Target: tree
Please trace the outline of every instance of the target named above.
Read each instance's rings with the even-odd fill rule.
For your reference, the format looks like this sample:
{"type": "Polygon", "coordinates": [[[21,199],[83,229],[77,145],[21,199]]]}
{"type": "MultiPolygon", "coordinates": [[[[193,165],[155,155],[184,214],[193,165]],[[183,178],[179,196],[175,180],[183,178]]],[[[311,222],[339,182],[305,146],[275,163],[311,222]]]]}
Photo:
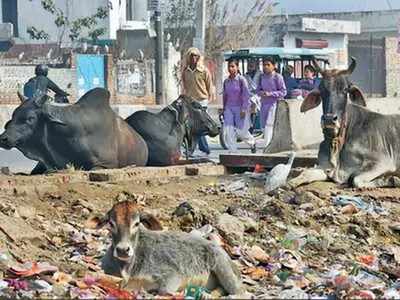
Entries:
{"type": "Polygon", "coordinates": [[[172,43],[176,50],[181,52],[188,48],[192,44],[192,40],[195,32],[194,28],[196,19],[196,0],[169,0],[166,6],[165,23],[165,36],[169,37],[168,41],[172,43]]]}
{"type": "MultiPolygon", "coordinates": [[[[248,46],[257,46],[258,42],[258,37],[264,33],[268,26],[270,19],[272,9],[277,3],[272,0],[255,0],[253,5],[249,5],[247,10],[240,0],[233,1],[207,0],[207,18],[208,20],[206,30],[205,53],[207,57],[215,57],[221,54],[225,50],[248,46]],[[222,1],[226,5],[221,5],[222,1]]],[[[167,6],[165,20],[166,33],[172,43],[177,50],[182,52],[191,45],[195,31],[195,23],[197,4],[197,0],[169,0],[167,6]]]]}
{"type": "Polygon", "coordinates": [[[249,46],[255,47],[259,45],[259,39],[266,31],[271,21],[271,16],[272,8],[277,5],[277,2],[270,0],[256,0],[253,5],[249,5],[248,10],[243,10],[243,5],[239,6],[239,2],[228,2],[222,7],[219,0],[208,0],[207,6],[208,10],[209,25],[206,30],[205,53],[210,57],[215,57],[219,55],[224,51],[249,46]]]}
{"type": "MultiPolygon", "coordinates": [[[[95,41],[100,36],[106,32],[106,28],[97,26],[99,21],[105,19],[108,15],[108,7],[98,7],[96,13],[92,14],[92,15],[71,20],[68,14],[62,9],[56,6],[54,0],[40,0],[42,8],[54,16],[54,23],[59,30],[59,33],[57,38],[57,42],[60,48],[66,33],[68,34],[68,38],[73,42],[77,41],[81,39],[84,31],[86,30],[88,37],[95,41]]],[[[33,26],[29,26],[27,32],[31,38],[37,40],[50,40],[50,35],[44,31],[33,26]]],[[[33,0],[28,0],[32,2],[33,0]]]]}

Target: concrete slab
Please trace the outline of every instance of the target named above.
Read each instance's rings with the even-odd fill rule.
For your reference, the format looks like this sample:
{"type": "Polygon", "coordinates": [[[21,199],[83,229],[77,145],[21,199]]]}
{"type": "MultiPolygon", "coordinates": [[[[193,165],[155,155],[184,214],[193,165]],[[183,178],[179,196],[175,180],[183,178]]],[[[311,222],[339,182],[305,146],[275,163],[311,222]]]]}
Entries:
{"type": "MultiPolygon", "coordinates": [[[[267,168],[271,168],[278,164],[283,163],[287,163],[288,159],[289,152],[280,152],[282,153],[266,154],[220,154],[220,163],[224,166],[228,168],[253,168],[257,164],[264,166],[267,168]]],[[[303,167],[303,168],[316,166],[317,162],[317,150],[306,150],[297,152],[293,165],[293,167],[303,167]]]]}
{"type": "Polygon", "coordinates": [[[83,171],[68,171],[46,175],[27,176],[18,175],[6,176],[0,174],[0,192],[16,194],[22,194],[33,191],[39,186],[44,187],[42,186],[60,185],[68,183],[85,182],[89,181],[94,182],[112,182],[131,181],[140,182],[154,179],[193,176],[221,176],[227,173],[224,166],[211,163],[195,164],[164,167],[130,167],[122,169],[114,169],[93,171],[89,172],[83,171]]]}

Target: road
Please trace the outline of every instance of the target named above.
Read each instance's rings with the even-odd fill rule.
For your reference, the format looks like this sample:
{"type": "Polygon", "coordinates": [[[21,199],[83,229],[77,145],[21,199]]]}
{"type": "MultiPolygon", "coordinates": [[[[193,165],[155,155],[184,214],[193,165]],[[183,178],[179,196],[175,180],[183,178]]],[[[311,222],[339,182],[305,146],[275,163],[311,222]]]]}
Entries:
{"type": "MultiPolygon", "coordinates": [[[[23,173],[29,173],[36,164],[36,162],[28,159],[18,150],[14,149],[8,151],[6,150],[0,149],[0,167],[9,167],[10,171],[14,173],[22,172],[23,173]]],[[[219,155],[224,153],[228,153],[229,151],[223,149],[218,143],[218,139],[209,139],[211,154],[207,157],[215,162],[219,162],[219,155]]],[[[250,151],[249,147],[243,143],[240,143],[238,153],[249,153],[250,151]]],[[[197,149],[195,153],[195,158],[205,157],[197,149]]],[[[258,144],[262,142],[262,140],[258,140],[257,143],[258,144]]],[[[258,152],[261,151],[261,147],[258,147],[258,152]]]]}

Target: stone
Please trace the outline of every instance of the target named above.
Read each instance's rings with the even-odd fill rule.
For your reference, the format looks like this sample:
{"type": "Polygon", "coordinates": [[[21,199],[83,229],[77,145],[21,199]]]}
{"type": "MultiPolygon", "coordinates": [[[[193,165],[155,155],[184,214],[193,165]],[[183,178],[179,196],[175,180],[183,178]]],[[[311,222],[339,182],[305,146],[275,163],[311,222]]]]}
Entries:
{"type": "Polygon", "coordinates": [[[243,223],[245,230],[245,232],[249,233],[250,232],[257,232],[258,230],[258,222],[253,219],[249,217],[239,217],[240,221],[243,223]]]}
{"type": "Polygon", "coordinates": [[[314,206],[313,203],[305,203],[301,205],[300,204],[300,209],[304,210],[305,211],[312,211],[314,210],[314,206]]]}
{"type": "Polygon", "coordinates": [[[92,172],[90,173],[89,174],[89,181],[94,182],[105,182],[110,180],[110,175],[106,173],[98,173],[92,172]]]}
{"type": "Polygon", "coordinates": [[[21,206],[17,208],[16,211],[19,216],[24,219],[28,219],[34,217],[36,214],[36,209],[34,207],[30,206],[21,206]]]}
{"type": "Polygon", "coordinates": [[[9,176],[10,175],[11,175],[10,169],[7,167],[1,167],[0,170],[0,174],[9,176]]]}
{"type": "Polygon", "coordinates": [[[185,170],[185,174],[188,176],[198,176],[199,174],[199,168],[197,167],[186,167],[185,170]]]}
{"type": "Polygon", "coordinates": [[[10,217],[0,213],[1,234],[7,235],[5,237],[14,241],[25,241],[42,240],[44,236],[41,232],[35,230],[30,226],[26,222],[20,218],[16,217],[10,217]]]}
{"type": "Polygon", "coordinates": [[[220,232],[228,241],[230,244],[235,245],[239,245],[243,242],[243,238],[245,230],[245,226],[242,221],[238,218],[225,213],[218,217],[216,226],[215,226],[220,232]]]}

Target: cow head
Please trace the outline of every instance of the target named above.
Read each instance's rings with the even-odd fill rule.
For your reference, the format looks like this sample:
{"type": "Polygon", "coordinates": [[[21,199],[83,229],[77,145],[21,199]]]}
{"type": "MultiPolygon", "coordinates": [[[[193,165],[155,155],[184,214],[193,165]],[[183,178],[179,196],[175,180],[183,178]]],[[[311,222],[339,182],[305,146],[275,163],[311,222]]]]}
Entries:
{"type": "Polygon", "coordinates": [[[214,121],[205,108],[201,106],[198,102],[194,101],[189,101],[190,105],[190,117],[189,126],[191,130],[191,134],[197,136],[204,135],[208,135],[214,137],[218,135],[220,131],[220,127],[216,121],[214,121]]]}
{"type": "Polygon", "coordinates": [[[334,168],[337,165],[336,158],[344,142],[345,129],[347,125],[346,114],[346,109],[349,103],[353,103],[362,106],[366,106],[364,96],[358,87],[351,83],[349,77],[353,72],[356,67],[356,60],[352,57],[352,61],[348,69],[342,70],[323,70],[314,59],[313,63],[316,69],[322,75],[322,79],[318,89],[311,92],[302,103],[301,108],[301,112],[305,112],[316,107],[322,102],[323,115],[322,120],[322,126],[324,133],[325,140],[329,142],[331,146],[330,161],[334,168]]]}
{"type": "Polygon", "coordinates": [[[4,132],[0,136],[0,147],[8,150],[14,147],[19,147],[24,145],[32,138],[33,138],[39,127],[43,124],[42,120],[46,119],[52,122],[62,124],[62,122],[47,114],[44,108],[46,102],[48,98],[47,95],[37,92],[31,99],[27,99],[23,96],[19,94],[18,95],[22,103],[15,110],[12,115],[12,118],[6,123],[4,132]]]}
{"type": "Polygon", "coordinates": [[[113,256],[120,261],[129,261],[133,259],[135,255],[135,251],[138,240],[138,235],[140,227],[143,226],[147,229],[157,231],[162,230],[162,226],[158,220],[153,215],[143,212],[142,208],[137,203],[128,201],[124,201],[116,204],[103,217],[93,217],[88,220],[86,224],[88,228],[100,228],[107,224],[108,224],[111,232],[112,242],[113,256]]]}
{"type": "Polygon", "coordinates": [[[208,113],[206,109],[199,104],[188,97],[181,95],[178,99],[171,104],[177,112],[177,118],[179,122],[183,127],[184,135],[188,143],[189,148],[192,149],[195,145],[193,142],[195,136],[206,135],[213,137],[218,135],[220,130],[219,124],[215,122],[208,113]]]}

